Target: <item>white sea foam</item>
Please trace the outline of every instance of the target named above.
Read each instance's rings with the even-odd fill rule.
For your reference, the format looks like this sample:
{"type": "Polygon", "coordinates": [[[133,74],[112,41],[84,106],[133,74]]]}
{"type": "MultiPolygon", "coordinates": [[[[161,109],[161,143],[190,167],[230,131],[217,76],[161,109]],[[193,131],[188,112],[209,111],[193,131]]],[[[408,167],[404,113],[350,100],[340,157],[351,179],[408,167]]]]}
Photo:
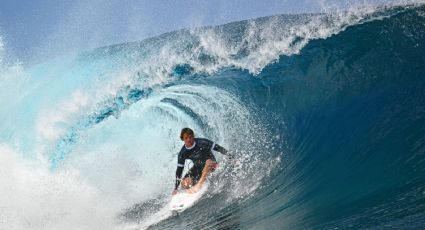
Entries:
{"type": "Polygon", "coordinates": [[[72,170],[63,171],[56,173],[51,173],[44,164],[33,160],[29,161],[22,158],[22,154],[10,146],[1,143],[0,148],[0,179],[2,182],[0,189],[0,229],[113,229],[115,218],[115,212],[119,209],[120,205],[112,200],[107,199],[99,189],[92,186],[87,181],[78,171],[72,170]]]}

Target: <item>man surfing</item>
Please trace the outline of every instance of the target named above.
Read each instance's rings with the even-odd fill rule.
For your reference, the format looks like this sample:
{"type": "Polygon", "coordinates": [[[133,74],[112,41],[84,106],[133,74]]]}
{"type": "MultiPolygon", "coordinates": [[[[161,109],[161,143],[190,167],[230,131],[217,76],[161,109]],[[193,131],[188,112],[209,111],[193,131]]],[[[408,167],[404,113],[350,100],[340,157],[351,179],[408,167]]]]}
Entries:
{"type": "Polygon", "coordinates": [[[184,128],[181,130],[180,139],[185,142],[178,155],[178,161],[176,173],[176,180],[173,195],[177,194],[177,190],[181,181],[182,188],[186,189],[187,192],[192,193],[198,192],[201,188],[210,172],[214,171],[218,165],[212,151],[213,150],[217,151],[225,155],[227,154],[227,150],[219,145],[205,138],[196,138],[192,129],[188,128],[184,128]],[[181,178],[186,158],[193,162],[193,166],[181,180],[181,178]]]}

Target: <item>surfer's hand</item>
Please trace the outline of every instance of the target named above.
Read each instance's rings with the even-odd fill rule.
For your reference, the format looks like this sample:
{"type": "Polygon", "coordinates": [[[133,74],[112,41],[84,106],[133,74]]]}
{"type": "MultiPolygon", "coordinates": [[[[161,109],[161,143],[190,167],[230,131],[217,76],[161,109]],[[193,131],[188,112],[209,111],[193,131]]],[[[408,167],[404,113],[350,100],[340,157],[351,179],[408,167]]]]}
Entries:
{"type": "Polygon", "coordinates": [[[176,195],[177,194],[177,190],[173,190],[172,195],[176,195]]]}
{"type": "Polygon", "coordinates": [[[236,156],[232,154],[232,155],[230,154],[225,156],[227,156],[227,162],[228,162],[233,165],[238,163],[238,159],[239,158],[235,157],[236,156]]]}
{"type": "Polygon", "coordinates": [[[227,153],[226,156],[228,159],[234,159],[235,158],[233,154],[231,154],[227,153]]]}

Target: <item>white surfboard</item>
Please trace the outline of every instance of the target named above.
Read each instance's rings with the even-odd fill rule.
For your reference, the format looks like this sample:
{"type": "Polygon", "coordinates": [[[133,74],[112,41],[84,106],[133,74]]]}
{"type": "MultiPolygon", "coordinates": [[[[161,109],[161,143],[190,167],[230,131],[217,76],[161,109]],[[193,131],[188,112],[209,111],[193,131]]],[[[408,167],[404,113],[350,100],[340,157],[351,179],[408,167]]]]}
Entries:
{"type": "Polygon", "coordinates": [[[186,192],[186,190],[179,191],[177,194],[172,196],[170,204],[170,210],[174,212],[181,212],[192,206],[200,199],[207,189],[208,186],[206,182],[199,191],[195,193],[189,194],[191,193],[186,192]]]}

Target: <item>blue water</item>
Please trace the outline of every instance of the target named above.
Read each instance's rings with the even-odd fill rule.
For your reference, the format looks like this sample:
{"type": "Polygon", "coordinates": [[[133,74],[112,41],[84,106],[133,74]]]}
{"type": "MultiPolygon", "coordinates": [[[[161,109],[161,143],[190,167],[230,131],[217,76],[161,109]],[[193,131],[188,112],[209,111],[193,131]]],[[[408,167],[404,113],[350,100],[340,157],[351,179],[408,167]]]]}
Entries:
{"type": "Polygon", "coordinates": [[[0,200],[0,215],[8,228],[87,229],[111,228],[194,229],[357,229],[362,228],[385,229],[389,228],[418,229],[425,225],[425,6],[410,5],[357,10],[332,14],[283,15],[232,23],[220,26],[177,31],[143,41],[101,48],[75,56],[48,61],[28,68],[3,64],[1,92],[1,100],[0,150],[11,157],[3,157],[3,164],[14,171],[0,171],[1,178],[15,178],[6,183],[15,193],[0,192],[11,200],[26,200],[22,203],[0,200]],[[191,126],[197,135],[212,139],[226,147],[237,157],[233,160],[217,155],[222,167],[212,176],[209,192],[194,206],[178,216],[172,216],[166,209],[173,182],[177,152],[182,144],[178,139],[180,128],[191,126]],[[18,208],[25,207],[30,210],[47,209],[41,216],[18,208]]]}

